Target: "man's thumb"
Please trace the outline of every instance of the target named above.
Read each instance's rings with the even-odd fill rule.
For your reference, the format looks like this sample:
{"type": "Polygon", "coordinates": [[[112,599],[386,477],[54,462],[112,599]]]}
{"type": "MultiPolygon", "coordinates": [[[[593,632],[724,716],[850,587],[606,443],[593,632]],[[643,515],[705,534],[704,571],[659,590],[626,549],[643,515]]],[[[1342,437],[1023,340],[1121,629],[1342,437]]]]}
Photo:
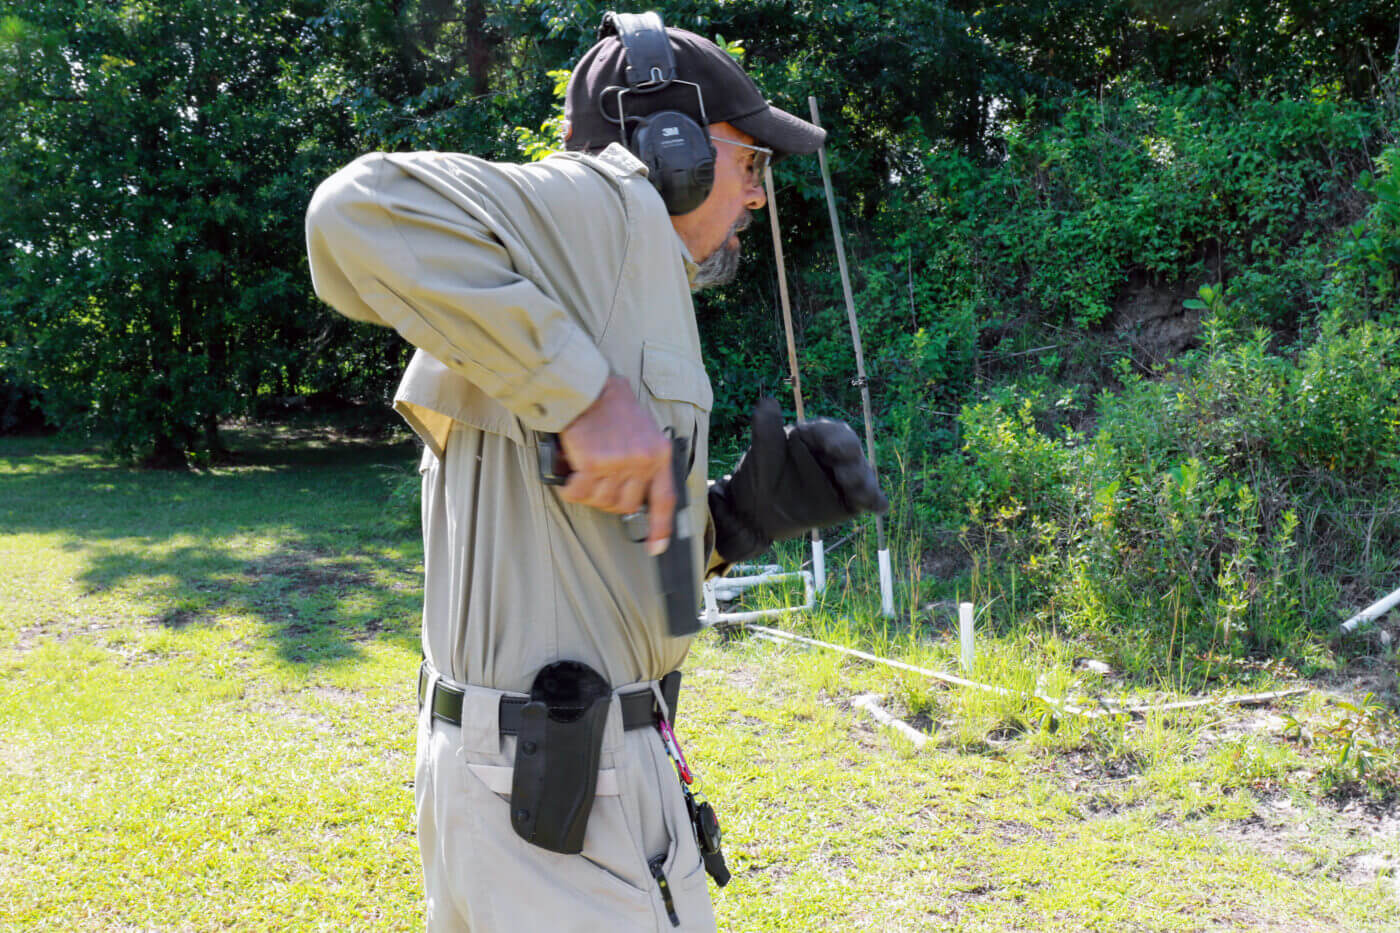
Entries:
{"type": "Polygon", "coordinates": [[[674,525],[674,515],[677,498],[672,476],[672,468],[669,456],[664,466],[654,474],[648,490],[647,501],[649,517],[649,531],[647,541],[648,552],[653,556],[659,556],[668,549],[674,525]]]}

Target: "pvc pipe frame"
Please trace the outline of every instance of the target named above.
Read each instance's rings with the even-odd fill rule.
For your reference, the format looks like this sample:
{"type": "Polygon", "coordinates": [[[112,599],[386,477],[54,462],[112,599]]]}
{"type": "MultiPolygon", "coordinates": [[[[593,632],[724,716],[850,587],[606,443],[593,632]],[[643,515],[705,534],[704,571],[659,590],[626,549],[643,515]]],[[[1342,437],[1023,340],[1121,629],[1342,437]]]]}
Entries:
{"type": "Polygon", "coordinates": [[[879,723],[902,735],[917,747],[921,748],[930,740],[930,736],[914,728],[907,723],[892,715],[879,705],[877,696],[873,694],[862,694],[852,699],[852,705],[856,708],[863,709],[879,723]]]}
{"type": "Polygon", "coordinates": [[[894,614],[892,573],[890,555],[888,548],[881,548],[878,552],[879,575],[882,599],[882,612],[885,617],[892,618],[894,614]]]}
{"type": "Polygon", "coordinates": [[[813,574],[802,570],[793,572],[769,571],[755,575],[721,578],[727,584],[731,584],[736,589],[797,577],[803,578],[804,586],[804,601],[801,605],[743,612],[721,612],[718,607],[718,600],[716,592],[716,580],[707,580],[703,586],[705,610],[699,620],[705,625],[712,626],[723,623],[745,623],[758,619],[775,617],[811,609],[815,601],[813,574]]]}

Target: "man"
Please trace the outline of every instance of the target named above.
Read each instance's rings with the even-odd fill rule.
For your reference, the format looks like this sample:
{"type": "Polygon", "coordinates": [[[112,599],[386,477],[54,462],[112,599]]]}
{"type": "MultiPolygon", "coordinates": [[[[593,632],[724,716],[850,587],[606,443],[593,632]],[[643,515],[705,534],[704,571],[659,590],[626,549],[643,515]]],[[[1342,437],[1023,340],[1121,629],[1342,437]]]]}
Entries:
{"type": "MultiPolygon", "coordinates": [[[[607,16],[600,39],[574,70],[566,98],[568,152],[531,165],[491,164],[469,156],[433,153],[376,154],[360,158],[319,187],[306,217],[312,274],[318,295],[347,316],[393,327],[417,347],[394,404],[423,440],[424,649],[415,797],[430,929],[485,931],[713,930],[714,923],[697,835],[696,802],[677,779],[681,756],[667,732],[689,638],[670,636],[655,559],[686,542],[693,573],[751,556],[779,537],[887,506],[848,426],[820,421],[785,430],[771,401],[755,415],[755,446],[735,473],[707,490],[707,432],[712,393],[702,362],[690,290],[732,277],[748,212],[762,207],[766,157],[814,152],[823,131],[770,106],[730,56],[700,36],[663,27],[658,16],[607,16]],[[536,448],[556,434],[570,473],[563,486],[543,483],[536,448]],[[687,510],[675,515],[672,449],[685,451],[687,510]],[[647,509],[644,543],[632,538],[621,516],[647,509]]],[[[727,878],[712,851],[707,866],[727,878]]]]}

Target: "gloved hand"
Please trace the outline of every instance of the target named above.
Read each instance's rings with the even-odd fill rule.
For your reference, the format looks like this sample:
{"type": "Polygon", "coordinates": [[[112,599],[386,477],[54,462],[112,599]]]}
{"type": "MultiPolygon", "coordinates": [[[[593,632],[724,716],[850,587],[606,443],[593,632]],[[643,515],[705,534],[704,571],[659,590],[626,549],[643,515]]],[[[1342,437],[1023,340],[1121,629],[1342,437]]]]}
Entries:
{"type": "Polygon", "coordinates": [[[847,423],[826,419],[816,419],[785,427],[777,401],[765,397],[753,412],[751,445],[731,474],[709,486],[708,502],[716,533],[716,549],[727,562],[749,560],[778,540],[793,537],[813,528],[839,523],[867,512],[885,513],[890,503],[879,487],[874,470],[865,458],[858,437],[847,423]]]}

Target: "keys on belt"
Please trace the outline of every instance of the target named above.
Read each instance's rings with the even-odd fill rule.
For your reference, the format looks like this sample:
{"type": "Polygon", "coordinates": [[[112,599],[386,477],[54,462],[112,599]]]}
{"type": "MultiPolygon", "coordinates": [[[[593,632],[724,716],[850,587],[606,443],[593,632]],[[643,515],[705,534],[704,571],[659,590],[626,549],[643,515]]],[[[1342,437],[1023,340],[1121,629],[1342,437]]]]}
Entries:
{"type": "Polygon", "coordinates": [[[722,832],[712,805],[699,792],[692,789],[694,777],[670,723],[662,720],[656,724],[667,753],[677,770],[689,818],[706,871],[711,875],[718,887],[724,887],[731,878],[722,853],[722,832]]]}

